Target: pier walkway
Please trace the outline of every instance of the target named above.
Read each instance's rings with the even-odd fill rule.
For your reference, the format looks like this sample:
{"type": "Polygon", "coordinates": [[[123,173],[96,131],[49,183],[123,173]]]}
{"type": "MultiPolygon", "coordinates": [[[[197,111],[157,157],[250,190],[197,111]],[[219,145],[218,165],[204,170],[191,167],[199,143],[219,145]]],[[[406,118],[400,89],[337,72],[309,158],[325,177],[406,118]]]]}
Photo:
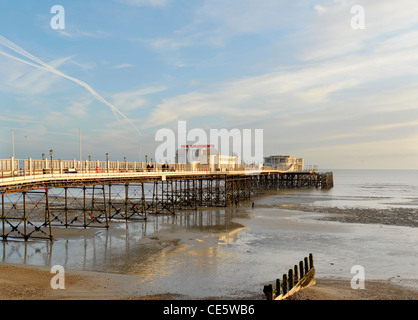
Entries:
{"type": "Polygon", "coordinates": [[[185,164],[167,164],[135,162],[36,160],[29,159],[21,160],[12,159],[0,160],[1,231],[3,241],[12,238],[21,238],[25,240],[32,238],[53,239],[52,227],[109,228],[110,221],[146,221],[149,214],[174,214],[178,211],[196,210],[200,207],[221,207],[236,206],[242,201],[249,201],[251,197],[264,191],[294,188],[318,188],[325,189],[333,187],[333,173],[320,173],[316,171],[305,171],[301,172],[276,170],[265,168],[235,165],[223,170],[212,170],[208,167],[199,167],[189,171],[185,164]]]}

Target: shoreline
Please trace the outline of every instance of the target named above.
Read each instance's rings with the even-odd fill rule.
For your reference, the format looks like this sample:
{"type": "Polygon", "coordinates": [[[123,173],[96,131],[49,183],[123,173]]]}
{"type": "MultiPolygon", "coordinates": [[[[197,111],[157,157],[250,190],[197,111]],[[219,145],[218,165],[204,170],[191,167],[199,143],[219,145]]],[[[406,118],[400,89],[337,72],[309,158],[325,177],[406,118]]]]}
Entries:
{"type": "MultiPolygon", "coordinates": [[[[277,263],[281,258],[269,259],[271,236],[304,238],[314,236],[319,242],[318,247],[322,250],[313,250],[318,271],[316,276],[317,284],[295,295],[290,299],[299,300],[398,300],[418,299],[418,279],[409,279],[408,271],[400,276],[392,273],[391,269],[376,279],[366,281],[366,290],[353,290],[350,286],[350,274],[340,272],[351,262],[340,260],[332,252],[337,249],[323,250],[321,243],[325,238],[360,236],[373,230],[381,230],[381,226],[328,220],[333,214],[314,211],[300,211],[259,204],[256,198],[256,210],[251,208],[251,203],[244,204],[238,209],[228,209],[225,214],[233,212],[234,216],[228,222],[228,226],[233,223],[233,228],[227,227],[200,230],[190,229],[164,221],[159,223],[165,228],[142,238],[138,243],[141,248],[145,244],[159,249],[150,251],[146,257],[141,257],[140,265],[124,274],[98,271],[65,270],[65,290],[52,290],[50,284],[51,278],[50,267],[1,262],[0,267],[0,300],[7,300],[191,300],[265,300],[262,286],[270,283],[285,270],[283,266],[293,263],[293,259],[300,258],[300,253],[312,249],[303,247],[294,247],[292,251],[282,253],[290,263],[277,263]],[[202,280],[198,269],[202,259],[207,263],[203,265],[206,269],[219,260],[226,261],[232,255],[233,261],[220,269],[227,270],[230,263],[233,268],[239,268],[241,260],[252,269],[254,262],[264,264],[268,263],[260,280],[252,280],[252,288],[239,287],[230,293],[215,294],[216,282],[203,295],[193,287],[176,290],[175,283],[189,279],[204,281],[193,286],[206,285],[206,280],[202,280]],[[186,275],[171,279],[171,274],[183,269],[181,261],[189,261],[188,269],[183,271],[186,275]],[[259,253],[258,245],[263,245],[263,251],[259,253]],[[267,236],[262,238],[258,239],[261,233],[267,236]],[[167,282],[166,286],[158,285],[167,282]]],[[[94,240],[98,234],[91,230],[76,230],[62,230],[61,236],[76,243],[83,233],[85,238],[94,240]]],[[[386,226],[383,231],[395,234],[400,226],[386,226]]],[[[246,272],[236,269],[250,278],[257,274],[255,270],[250,269],[246,272]]],[[[240,275],[229,269],[230,274],[222,275],[226,280],[230,276],[239,279],[240,275]]],[[[118,238],[123,237],[125,231],[116,228],[113,232],[118,238]]],[[[222,266],[213,265],[215,271],[222,266]]]]}
{"type": "Polygon", "coordinates": [[[297,208],[289,206],[286,206],[282,209],[296,210],[298,211],[330,214],[330,216],[325,216],[320,220],[329,221],[335,221],[343,223],[375,224],[407,227],[416,228],[418,227],[418,210],[414,208],[402,208],[390,207],[382,209],[378,208],[355,208],[357,207],[344,208],[324,206],[304,206],[297,208]]]}
{"type": "Polygon", "coordinates": [[[292,198],[285,200],[278,198],[282,195],[286,195],[288,193],[265,193],[267,194],[258,196],[259,202],[256,207],[260,208],[272,209],[272,208],[310,213],[315,213],[324,214],[323,221],[336,221],[346,223],[373,224],[377,224],[409,227],[418,228],[418,207],[414,205],[410,207],[402,207],[390,206],[384,207],[342,206],[334,206],[322,204],[320,205],[315,204],[316,201],[327,202],[320,197],[316,198],[315,196],[308,198],[301,197],[301,199],[292,198]],[[267,202],[263,201],[267,198],[267,202]]]}
{"type": "MultiPolygon", "coordinates": [[[[135,280],[134,276],[95,272],[87,272],[72,270],[66,271],[65,280],[65,290],[52,289],[49,284],[53,276],[47,268],[36,266],[25,266],[0,263],[0,300],[196,300],[191,297],[170,293],[162,293],[151,295],[143,295],[135,290],[135,280]]],[[[350,280],[345,279],[317,278],[314,286],[303,290],[290,297],[288,300],[418,300],[418,290],[410,289],[400,285],[392,283],[388,280],[375,280],[365,281],[365,290],[355,290],[350,287],[350,280]]],[[[256,296],[249,296],[235,297],[231,300],[266,300],[260,289],[260,294],[256,296]]],[[[230,297],[217,297],[209,296],[201,300],[230,300],[230,297]]]]}

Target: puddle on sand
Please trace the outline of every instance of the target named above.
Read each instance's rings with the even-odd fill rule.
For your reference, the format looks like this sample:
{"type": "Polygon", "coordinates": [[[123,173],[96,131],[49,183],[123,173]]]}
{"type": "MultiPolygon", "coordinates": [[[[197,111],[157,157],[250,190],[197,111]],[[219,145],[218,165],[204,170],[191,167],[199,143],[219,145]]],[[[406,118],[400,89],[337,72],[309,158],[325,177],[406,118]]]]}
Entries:
{"type": "Polygon", "coordinates": [[[228,233],[242,227],[242,225],[230,221],[234,218],[234,210],[214,208],[195,212],[178,213],[174,216],[164,215],[158,216],[150,214],[147,222],[131,222],[111,223],[110,229],[106,229],[54,228],[53,233],[55,238],[53,242],[41,240],[35,240],[26,242],[18,240],[10,240],[0,244],[0,256],[2,262],[33,265],[48,266],[58,264],[70,269],[128,274],[132,274],[137,267],[156,256],[169,252],[173,248],[195,242],[204,244],[212,237],[212,242],[228,242],[228,233]]]}

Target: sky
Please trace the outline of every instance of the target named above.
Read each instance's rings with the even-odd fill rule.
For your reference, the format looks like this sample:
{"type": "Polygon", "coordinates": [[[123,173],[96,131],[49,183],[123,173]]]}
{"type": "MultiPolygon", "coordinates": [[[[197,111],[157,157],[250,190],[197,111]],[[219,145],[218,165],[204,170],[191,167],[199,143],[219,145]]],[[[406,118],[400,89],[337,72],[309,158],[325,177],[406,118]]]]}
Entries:
{"type": "Polygon", "coordinates": [[[16,159],[40,159],[42,154],[54,149],[54,157],[64,159],[79,159],[81,138],[82,159],[104,160],[107,152],[112,160],[137,161],[152,158],[161,142],[155,140],[158,129],[170,129],[177,133],[178,121],[186,121],[188,129],[263,129],[263,156],[282,154],[305,158],[305,164],[328,169],[418,169],[418,6],[415,0],[355,0],[300,0],[296,1],[274,0],[18,0],[0,2],[0,159],[12,157],[12,129],[16,159]],[[63,19],[59,20],[61,11],[50,11],[57,4],[64,9],[63,19]],[[363,7],[364,16],[352,10],[355,5],[363,7]]]}

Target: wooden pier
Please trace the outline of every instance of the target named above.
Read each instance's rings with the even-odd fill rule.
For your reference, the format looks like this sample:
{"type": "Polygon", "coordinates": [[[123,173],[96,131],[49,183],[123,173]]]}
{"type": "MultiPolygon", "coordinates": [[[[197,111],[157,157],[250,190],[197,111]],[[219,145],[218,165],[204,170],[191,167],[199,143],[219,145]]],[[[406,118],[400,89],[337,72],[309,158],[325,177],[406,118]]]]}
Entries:
{"type": "Polygon", "coordinates": [[[27,160],[23,161],[23,170],[19,165],[19,159],[0,160],[0,197],[2,236],[3,242],[11,238],[34,239],[38,238],[53,240],[52,227],[109,228],[111,221],[146,221],[149,214],[167,214],[174,215],[178,211],[196,210],[201,207],[227,207],[236,205],[266,191],[295,188],[316,188],[327,189],[333,187],[333,173],[319,173],[315,171],[299,172],[291,172],[240,167],[229,171],[187,171],[180,165],[155,164],[153,169],[148,168],[142,163],[85,162],[67,161],[27,160]]]}

